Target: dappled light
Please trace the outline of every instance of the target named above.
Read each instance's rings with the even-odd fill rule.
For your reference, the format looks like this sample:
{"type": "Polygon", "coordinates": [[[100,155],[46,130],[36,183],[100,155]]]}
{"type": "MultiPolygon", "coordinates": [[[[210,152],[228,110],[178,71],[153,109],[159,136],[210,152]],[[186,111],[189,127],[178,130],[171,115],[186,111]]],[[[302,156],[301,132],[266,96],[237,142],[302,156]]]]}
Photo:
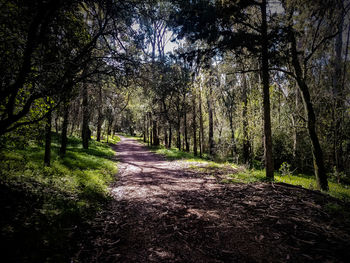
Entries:
{"type": "Polygon", "coordinates": [[[0,262],[97,262],[170,262],[349,262],[350,255],[350,0],[78,0],[0,0],[0,262]]]}

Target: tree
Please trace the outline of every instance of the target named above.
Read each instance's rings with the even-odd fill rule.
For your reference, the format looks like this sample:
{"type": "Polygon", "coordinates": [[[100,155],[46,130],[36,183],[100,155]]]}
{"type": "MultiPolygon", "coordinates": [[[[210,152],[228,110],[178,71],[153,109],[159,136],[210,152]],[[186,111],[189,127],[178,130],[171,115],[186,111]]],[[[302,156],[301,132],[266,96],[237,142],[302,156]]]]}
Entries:
{"type": "Polygon", "coordinates": [[[208,56],[212,56],[218,52],[233,51],[239,52],[245,47],[254,52],[260,53],[263,90],[264,138],[266,178],[273,179],[273,171],[272,144],[269,89],[270,87],[269,80],[269,54],[268,50],[272,36],[268,36],[267,13],[267,0],[262,0],[261,2],[251,1],[235,1],[234,3],[226,1],[195,1],[189,2],[177,1],[176,10],[180,10],[180,15],[177,11],[174,16],[175,24],[174,26],[180,37],[187,37],[190,41],[205,40],[210,47],[206,50],[197,52],[208,56]],[[260,10],[262,23],[252,17],[256,14],[256,7],[260,10]]]}

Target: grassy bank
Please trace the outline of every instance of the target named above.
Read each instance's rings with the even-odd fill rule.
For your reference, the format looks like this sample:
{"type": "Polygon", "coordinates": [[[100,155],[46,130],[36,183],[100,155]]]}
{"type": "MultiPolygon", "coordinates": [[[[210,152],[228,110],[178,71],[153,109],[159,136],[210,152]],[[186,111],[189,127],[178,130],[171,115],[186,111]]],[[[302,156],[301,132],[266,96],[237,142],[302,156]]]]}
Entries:
{"type": "MultiPolygon", "coordinates": [[[[294,185],[300,186],[307,189],[314,190],[316,189],[316,181],[314,176],[310,176],[302,174],[293,174],[283,175],[279,173],[275,173],[274,182],[279,182],[294,185]]],[[[228,179],[225,180],[225,182],[252,183],[250,182],[266,181],[265,172],[264,170],[244,170],[244,171],[229,175],[228,179]]],[[[329,190],[327,193],[332,196],[345,201],[350,202],[350,186],[346,185],[339,184],[330,180],[329,183],[329,190]]]]}
{"type": "Polygon", "coordinates": [[[62,158],[58,157],[59,139],[55,134],[52,145],[52,162],[51,167],[45,167],[43,163],[44,147],[34,142],[28,142],[26,146],[19,148],[8,146],[1,151],[0,177],[1,227],[1,246],[5,254],[15,262],[27,261],[32,262],[41,262],[48,261],[59,262],[66,261],[76,249],[76,241],[84,227],[82,222],[87,222],[108,199],[108,185],[112,182],[114,175],[117,171],[113,158],[115,153],[107,144],[91,141],[88,151],[82,148],[80,139],[73,137],[69,138],[66,157],[62,158]]]}

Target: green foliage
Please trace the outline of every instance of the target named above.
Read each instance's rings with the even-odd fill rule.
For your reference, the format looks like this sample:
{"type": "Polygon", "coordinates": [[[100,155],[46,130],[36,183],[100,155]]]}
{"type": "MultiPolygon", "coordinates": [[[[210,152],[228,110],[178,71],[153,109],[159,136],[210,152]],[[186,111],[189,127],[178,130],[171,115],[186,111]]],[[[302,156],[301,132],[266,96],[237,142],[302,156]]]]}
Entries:
{"type": "Polygon", "coordinates": [[[113,181],[113,176],[117,171],[116,166],[112,159],[115,154],[106,144],[91,141],[89,150],[81,149],[81,141],[77,138],[69,138],[67,153],[63,159],[58,156],[59,144],[59,137],[54,134],[53,139],[52,163],[51,167],[44,167],[43,162],[44,149],[34,141],[29,141],[27,147],[21,148],[14,146],[9,146],[1,151],[0,178],[2,217],[1,222],[3,234],[1,238],[6,240],[9,252],[15,246],[20,252],[18,256],[28,256],[29,261],[43,262],[49,259],[56,262],[66,261],[66,257],[76,249],[73,237],[80,233],[83,222],[92,217],[95,213],[109,198],[107,186],[113,181]],[[55,255],[52,251],[58,251],[59,256],[55,255]]]}
{"type": "Polygon", "coordinates": [[[273,135],[273,149],[274,163],[275,169],[279,169],[283,164],[283,163],[287,161],[290,162],[293,160],[292,150],[293,148],[291,144],[291,140],[289,134],[284,131],[284,133],[280,131],[279,132],[275,132],[273,135]]]}
{"type": "MultiPolygon", "coordinates": [[[[118,136],[112,136],[108,138],[108,143],[112,144],[116,144],[120,141],[120,137],[118,136]]],[[[101,142],[105,142],[105,143],[107,142],[107,138],[103,138],[105,139],[101,140],[101,142]]]]}
{"type": "Polygon", "coordinates": [[[289,163],[285,162],[283,162],[280,167],[279,170],[279,171],[282,176],[291,175],[291,170],[290,172],[291,165],[289,163]]]}

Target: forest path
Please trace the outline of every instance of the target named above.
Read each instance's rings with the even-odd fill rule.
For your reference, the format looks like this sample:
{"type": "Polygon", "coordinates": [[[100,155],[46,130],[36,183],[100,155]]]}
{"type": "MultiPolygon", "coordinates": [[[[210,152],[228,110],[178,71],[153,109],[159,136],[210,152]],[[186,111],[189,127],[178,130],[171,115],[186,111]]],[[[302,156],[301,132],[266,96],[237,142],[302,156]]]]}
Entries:
{"type": "Polygon", "coordinates": [[[167,161],[162,157],[153,153],[133,139],[122,137],[116,148],[119,165],[118,181],[110,188],[113,198],[107,209],[100,212],[93,223],[91,233],[89,233],[90,243],[84,246],[78,257],[84,262],[303,262],[318,261],[343,262],[349,256],[347,234],[336,221],[324,213],[320,204],[329,202],[324,195],[311,193],[302,189],[279,184],[258,183],[254,184],[219,184],[214,177],[197,173],[186,168],[183,161],[167,161]]]}

